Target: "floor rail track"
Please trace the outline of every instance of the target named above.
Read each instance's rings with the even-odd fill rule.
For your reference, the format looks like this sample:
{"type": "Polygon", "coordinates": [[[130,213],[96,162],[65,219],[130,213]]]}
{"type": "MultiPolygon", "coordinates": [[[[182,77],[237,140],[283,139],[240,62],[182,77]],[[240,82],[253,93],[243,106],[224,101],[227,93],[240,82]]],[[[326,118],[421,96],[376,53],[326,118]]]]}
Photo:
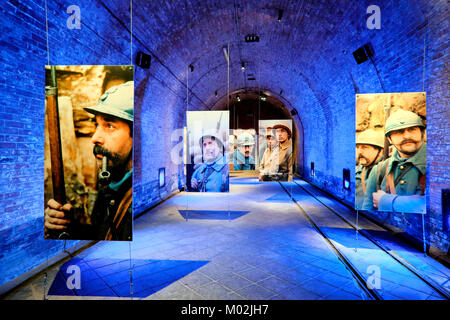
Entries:
{"type": "Polygon", "coordinates": [[[342,220],[370,241],[411,272],[442,296],[448,300],[450,300],[450,297],[446,290],[433,280],[428,277],[422,273],[413,266],[403,258],[393,251],[385,246],[381,243],[372,237],[368,232],[363,229],[359,228],[345,218],[334,209],[330,207],[324,203],[319,199],[311,192],[299,184],[294,180],[293,182],[299,187],[307,193],[342,220]]]}

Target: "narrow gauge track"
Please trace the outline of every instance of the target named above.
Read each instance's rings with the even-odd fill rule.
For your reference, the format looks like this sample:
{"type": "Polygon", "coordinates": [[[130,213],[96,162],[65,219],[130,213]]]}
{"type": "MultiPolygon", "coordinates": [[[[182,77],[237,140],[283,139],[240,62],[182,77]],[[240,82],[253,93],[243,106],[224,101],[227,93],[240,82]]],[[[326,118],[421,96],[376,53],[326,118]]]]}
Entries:
{"type": "MultiPolygon", "coordinates": [[[[296,182],[294,179],[293,183],[315,199],[317,201],[352,228],[358,233],[359,233],[388,255],[404,268],[405,268],[417,277],[423,282],[430,287],[442,297],[448,300],[450,299],[448,292],[433,280],[418,270],[404,259],[371,236],[366,230],[360,229],[351,222],[321,200],[312,192],[296,182]]],[[[349,270],[359,286],[368,297],[377,300],[383,300],[382,296],[376,289],[372,288],[368,284],[361,273],[351,262],[346,256],[333,242],[306,211],[301,206],[285,186],[281,182],[279,183],[292,200],[299,208],[301,212],[318,233],[325,239],[338,256],[339,259],[346,267],[349,270]]],[[[315,186],[311,185],[315,189],[317,189],[324,197],[324,193],[315,186]]]]}

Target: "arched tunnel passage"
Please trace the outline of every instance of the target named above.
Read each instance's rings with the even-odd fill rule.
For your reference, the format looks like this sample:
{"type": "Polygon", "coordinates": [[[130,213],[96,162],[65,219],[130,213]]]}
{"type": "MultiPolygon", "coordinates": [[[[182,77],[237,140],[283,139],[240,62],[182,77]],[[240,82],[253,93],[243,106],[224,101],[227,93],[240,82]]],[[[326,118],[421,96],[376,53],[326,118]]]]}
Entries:
{"type": "MultiPolygon", "coordinates": [[[[169,258],[176,257],[175,250],[184,250],[186,242],[162,248],[152,240],[168,240],[165,222],[175,219],[181,221],[180,228],[189,228],[193,223],[185,224],[176,207],[186,202],[177,197],[183,175],[183,164],[172,161],[171,150],[181,142],[173,133],[184,129],[187,110],[231,110],[230,128],[256,128],[257,119],[265,119],[265,111],[273,118],[293,120],[297,158],[295,171],[303,175],[305,181],[314,183],[321,191],[305,185],[312,192],[326,192],[334,197],[337,208],[342,209],[342,202],[351,205],[354,199],[355,94],[387,92],[426,92],[429,147],[426,171],[427,214],[389,213],[371,213],[369,217],[398,234],[404,234],[420,247],[423,241],[434,255],[444,257],[449,248],[448,191],[450,183],[448,153],[448,89],[442,85],[448,78],[445,50],[449,44],[445,26],[448,20],[447,2],[441,0],[399,1],[383,1],[380,5],[383,18],[380,30],[368,28],[366,11],[372,1],[284,1],[260,0],[208,1],[204,0],[130,1],[81,1],[82,17],[81,29],[73,30],[67,26],[67,2],[45,1],[45,7],[32,1],[9,1],[3,12],[4,30],[2,44],[5,80],[2,84],[4,104],[0,109],[1,222],[2,248],[0,285],[20,279],[36,268],[40,268],[67,248],[78,246],[78,240],[62,245],[46,242],[41,238],[44,207],[42,193],[45,115],[43,89],[43,65],[132,65],[139,50],[152,56],[149,70],[135,65],[135,129],[133,139],[135,158],[133,170],[133,212],[141,216],[136,241],[149,246],[148,252],[157,248],[172,254],[169,258]],[[375,52],[370,61],[357,64],[351,53],[370,41],[375,52]],[[343,169],[350,173],[350,192],[343,193],[343,169]],[[223,50],[224,45],[229,47],[228,73],[223,50]],[[247,35],[258,35],[259,42],[246,42],[247,35]],[[259,91],[268,95],[265,102],[258,100],[259,91]],[[165,173],[163,187],[158,179],[161,171],[165,173]],[[315,177],[310,168],[315,163],[315,177]],[[150,224],[144,222],[162,217],[150,224]]],[[[275,254],[291,263],[290,253],[295,257],[310,246],[306,224],[288,225],[285,230],[274,229],[271,237],[249,256],[241,240],[265,238],[269,227],[280,225],[268,223],[267,216],[262,216],[260,232],[243,238],[229,238],[209,237],[210,228],[204,228],[204,237],[195,242],[217,248],[224,243],[241,253],[239,260],[260,261],[261,254],[271,248],[275,254]],[[293,251],[274,246],[281,236],[289,236],[293,245],[302,244],[293,251]]],[[[276,202],[287,198],[278,197],[283,191],[262,183],[245,193],[242,185],[235,185],[237,203],[251,196],[251,205],[266,200],[262,209],[271,209],[280,224],[299,220],[299,211],[284,212],[276,202]]],[[[191,195],[190,200],[198,196],[198,203],[216,204],[211,195],[191,195]]],[[[175,227],[173,238],[189,238],[175,227]]],[[[340,239],[342,228],[334,224],[335,238],[340,239]]],[[[105,256],[119,248],[107,244],[105,256]]],[[[90,254],[103,254],[99,246],[94,246],[90,254]]],[[[200,255],[208,251],[200,247],[193,250],[200,255]]],[[[354,241],[341,242],[350,249],[354,241]]],[[[298,186],[302,198],[309,197],[298,186]]],[[[186,258],[195,260],[201,257],[192,255],[186,258]]],[[[212,228],[219,233],[225,228],[212,228]]],[[[253,216],[245,213],[242,219],[253,216]]]]}
{"type": "Polygon", "coordinates": [[[257,135],[264,134],[260,132],[259,123],[260,120],[292,120],[293,137],[292,135],[294,160],[293,165],[293,171],[302,177],[304,170],[304,131],[301,119],[296,108],[292,106],[287,100],[269,90],[264,90],[247,88],[235,90],[228,95],[221,96],[212,107],[211,110],[228,110],[230,113],[230,121],[229,126],[230,130],[239,129],[254,129],[257,135]]]}

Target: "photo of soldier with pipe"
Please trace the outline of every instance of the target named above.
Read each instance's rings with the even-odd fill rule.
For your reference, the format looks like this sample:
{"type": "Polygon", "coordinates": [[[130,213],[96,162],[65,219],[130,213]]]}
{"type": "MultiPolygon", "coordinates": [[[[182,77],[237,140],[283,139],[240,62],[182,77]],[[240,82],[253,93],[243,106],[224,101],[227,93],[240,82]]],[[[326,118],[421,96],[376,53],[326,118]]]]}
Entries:
{"type": "Polygon", "coordinates": [[[405,93],[361,94],[356,95],[356,181],[355,208],[361,210],[375,210],[387,212],[417,213],[426,214],[426,169],[427,165],[426,152],[426,92],[405,93]]]}
{"type": "Polygon", "coordinates": [[[133,220],[132,201],[133,147],[134,95],[133,66],[46,66],[46,98],[45,189],[44,233],[46,239],[95,240],[116,240],[131,241],[133,220]]]}
{"type": "Polygon", "coordinates": [[[194,192],[229,192],[229,144],[228,140],[229,130],[229,111],[187,111],[187,141],[187,175],[186,180],[187,191],[194,192]]]}

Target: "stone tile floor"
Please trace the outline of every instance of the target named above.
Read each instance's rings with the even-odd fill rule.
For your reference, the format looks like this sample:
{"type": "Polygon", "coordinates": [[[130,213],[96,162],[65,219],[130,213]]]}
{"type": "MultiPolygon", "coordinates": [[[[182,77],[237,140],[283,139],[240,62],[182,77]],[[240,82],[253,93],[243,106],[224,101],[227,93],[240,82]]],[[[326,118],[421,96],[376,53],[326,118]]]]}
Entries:
{"type": "MultiPolygon", "coordinates": [[[[185,299],[189,300],[216,299],[224,300],[271,299],[319,299],[358,300],[367,298],[355,282],[352,276],[320,234],[314,230],[288,195],[277,182],[258,183],[256,178],[244,172],[235,172],[230,185],[231,193],[218,194],[180,193],[135,220],[133,242],[100,242],[88,248],[69,261],[62,262],[47,270],[47,285],[43,274],[37,275],[8,294],[5,299],[42,299],[45,291],[48,299],[130,299],[130,265],[131,269],[133,299],[185,299]],[[67,290],[67,265],[79,265],[81,272],[81,289],[67,290]],[[207,217],[201,215],[206,212],[207,217]]],[[[286,188],[301,205],[330,236],[360,270],[366,271],[368,265],[377,264],[382,270],[382,291],[385,299],[441,299],[408,272],[399,267],[359,236],[357,252],[353,232],[324,210],[322,206],[293,183],[287,183],[286,188]]],[[[391,239],[402,253],[430,269],[427,274],[439,274],[443,283],[449,279],[449,270],[432,259],[391,239]]],[[[366,228],[375,228],[362,218],[361,225],[366,228]]],[[[333,206],[340,206],[328,199],[333,206]]]]}

